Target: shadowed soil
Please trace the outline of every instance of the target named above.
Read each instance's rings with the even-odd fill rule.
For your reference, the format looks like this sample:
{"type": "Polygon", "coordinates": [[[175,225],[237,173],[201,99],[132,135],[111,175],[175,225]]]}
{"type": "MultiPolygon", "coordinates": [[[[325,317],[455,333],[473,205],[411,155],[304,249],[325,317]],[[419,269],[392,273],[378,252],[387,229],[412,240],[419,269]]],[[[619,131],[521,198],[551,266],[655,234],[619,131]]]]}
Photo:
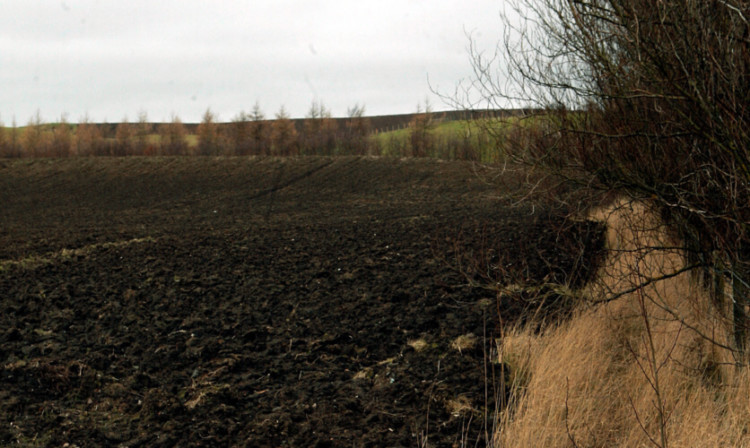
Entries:
{"type": "Polygon", "coordinates": [[[0,160],[0,444],[31,446],[302,446],[421,446],[475,446],[492,433],[491,418],[504,397],[492,341],[499,317],[511,322],[519,310],[516,303],[497,302],[495,292],[468,285],[471,278],[486,278],[477,267],[495,270],[488,277],[517,282],[586,281],[601,241],[599,228],[585,222],[562,232],[558,218],[528,207],[513,207],[498,198],[498,185],[483,182],[467,163],[356,158],[123,158],[125,159],[0,160]]]}

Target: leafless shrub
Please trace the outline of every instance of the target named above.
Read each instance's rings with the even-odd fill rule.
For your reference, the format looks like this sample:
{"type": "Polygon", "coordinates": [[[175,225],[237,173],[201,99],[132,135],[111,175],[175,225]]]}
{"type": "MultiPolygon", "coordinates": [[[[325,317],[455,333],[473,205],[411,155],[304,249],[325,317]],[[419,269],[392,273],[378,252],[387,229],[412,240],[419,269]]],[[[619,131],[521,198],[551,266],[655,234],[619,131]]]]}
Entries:
{"type": "MultiPolygon", "coordinates": [[[[488,129],[505,133],[505,157],[555,176],[561,184],[584,186],[573,195],[553,196],[580,216],[601,203],[616,197],[628,204],[637,204],[638,214],[650,218],[628,222],[630,235],[664,228],[665,238],[637,240],[641,245],[629,252],[629,265],[618,281],[610,281],[606,304],[619,300],[632,304],[645,297],[651,308],[635,308],[647,326],[667,318],[728,356],[736,366],[747,367],[750,286],[750,137],[748,130],[750,95],[750,2],[739,0],[669,0],[654,2],[643,0],[515,0],[506,2],[503,43],[489,57],[471,46],[475,77],[470,87],[487,105],[531,108],[533,113],[488,129]],[[690,320],[694,310],[705,309],[701,294],[673,294],[657,286],[682,277],[686,271],[711,295],[711,308],[703,316],[718,316],[726,323],[711,328],[727,332],[722,337],[700,330],[706,324],[690,320]],[[649,275],[642,275],[645,263],[656,263],[649,275]]],[[[645,425],[652,446],[666,446],[674,438],[667,413],[680,397],[675,395],[669,405],[659,404],[654,426],[645,425]]],[[[641,375],[655,380],[654,356],[642,364],[641,375]]],[[[640,333],[645,340],[667,341],[647,332],[640,333]]],[[[665,382],[652,391],[666,397],[665,382]]],[[[671,351],[665,349],[660,357],[671,364],[671,351]]]]}
{"type": "MultiPolygon", "coordinates": [[[[567,182],[585,186],[598,197],[615,193],[645,202],[660,216],[683,245],[692,265],[701,268],[704,283],[712,288],[718,305],[722,302],[734,324],[734,341],[738,353],[744,353],[748,335],[748,287],[750,280],[750,236],[747,227],[750,218],[750,140],[748,133],[750,87],[747,72],[750,61],[749,2],[716,0],[701,2],[674,0],[660,2],[613,0],[518,0],[506,15],[506,35],[502,49],[509,69],[498,76],[493,60],[474,50],[473,59],[477,77],[474,85],[490,103],[503,101],[539,107],[543,111],[517,124],[506,155],[532,166],[542,167],[567,182]],[[508,87],[499,80],[506,77],[514,82],[508,87]]],[[[591,205],[591,196],[579,206],[591,205]]]]}

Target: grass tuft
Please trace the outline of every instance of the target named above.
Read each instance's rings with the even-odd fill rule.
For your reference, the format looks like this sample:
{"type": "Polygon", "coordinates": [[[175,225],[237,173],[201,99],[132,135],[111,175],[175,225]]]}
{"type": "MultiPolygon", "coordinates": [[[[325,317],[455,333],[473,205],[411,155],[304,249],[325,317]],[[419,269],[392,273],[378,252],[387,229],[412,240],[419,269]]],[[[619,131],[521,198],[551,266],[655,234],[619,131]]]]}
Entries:
{"type": "Polygon", "coordinates": [[[478,341],[477,336],[470,333],[468,334],[461,335],[452,341],[451,346],[453,348],[461,353],[465,350],[469,350],[473,349],[476,345],[478,341]]]}
{"type": "Polygon", "coordinates": [[[407,345],[411,347],[417,352],[419,352],[429,347],[429,345],[425,339],[423,338],[418,338],[420,339],[408,340],[407,345]]]}

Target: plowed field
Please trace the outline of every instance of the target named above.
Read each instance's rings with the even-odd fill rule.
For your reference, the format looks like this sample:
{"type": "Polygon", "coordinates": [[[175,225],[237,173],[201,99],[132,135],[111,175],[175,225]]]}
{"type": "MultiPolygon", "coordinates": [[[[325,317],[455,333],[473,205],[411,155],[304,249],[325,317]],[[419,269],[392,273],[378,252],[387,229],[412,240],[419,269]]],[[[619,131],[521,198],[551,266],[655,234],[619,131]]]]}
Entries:
{"type": "Polygon", "coordinates": [[[498,197],[498,184],[486,183],[467,163],[355,158],[248,159],[244,158],[106,158],[92,159],[0,161],[0,444],[28,446],[182,446],[315,447],[458,446],[482,446],[505,392],[501,390],[492,339],[498,335],[498,319],[513,320],[518,304],[496,300],[496,294],[468,282],[473,278],[508,276],[507,282],[585,281],[600,238],[597,227],[584,223],[562,231],[557,218],[536,208],[511,206],[498,197]]]}

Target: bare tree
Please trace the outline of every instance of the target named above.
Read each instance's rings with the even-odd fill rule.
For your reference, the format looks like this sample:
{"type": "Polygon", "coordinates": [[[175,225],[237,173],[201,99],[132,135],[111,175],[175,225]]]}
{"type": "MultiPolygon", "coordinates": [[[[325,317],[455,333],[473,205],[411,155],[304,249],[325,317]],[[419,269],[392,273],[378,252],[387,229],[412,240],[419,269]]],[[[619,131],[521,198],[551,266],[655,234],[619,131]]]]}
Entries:
{"type": "Polygon", "coordinates": [[[134,145],[134,141],[133,141],[136,131],[125,116],[122,121],[117,125],[115,133],[116,144],[116,148],[115,150],[117,155],[128,155],[132,154],[134,145]]]}
{"type": "Polygon", "coordinates": [[[205,111],[200,124],[197,129],[198,145],[198,155],[218,155],[221,151],[221,142],[220,133],[215,114],[209,108],[205,111]]]}
{"type": "Polygon", "coordinates": [[[508,144],[510,158],[544,169],[568,183],[585,185],[592,191],[608,195],[619,194],[647,203],[681,240],[692,267],[701,271],[706,284],[712,286],[717,306],[725,308],[733,327],[737,362],[746,362],[750,273],[750,81],[750,3],[738,0],[669,0],[654,2],[643,0],[515,0],[505,19],[506,32],[499,53],[505,57],[501,64],[472,47],[475,78],[472,86],[489,105],[539,108],[543,113],[526,121],[526,129],[533,128],[536,135],[521,146],[508,144]],[[732,285],[730,298],[724,295],[726,284],[732,285]]]}
{"type": "Polygon", "coordinates": [[[79,155],[87,156],[98,155],[103,155],[104,147],[104,139],[97,125],[91,122],[87,114],[80,118],[75,132],[76,152],[79,155]]]}
{"type": "Polygon", "coordinates": [[[176,114],[172,114],[171,122],[163,123],[159,126],[160,143],[161,155],[186,155],[188,148],[186,137],[187,137],[187,132],[184,125],[181,120],[176,114]]]}
{"type": "Polygon", "coordinates": [[[306,154],[329,155],[334,153],[337,143],[337,125],[330,112],[323,103],[316,100],[311,105],[303,125],[303,132],[301,138],[302,151],[306,154]]]}
{"type": "Polygon", "coordinates": [[[249,128],[250,138],[250,154],[259,155],[266,155],[270,154],[271,142],[271,131],[270,126],[258,102],[256,102],[249,116],[250,124],[249,128]]]}
{"type": "Polygon", "coordinates": [[[135,154],[142,155],[155,152],[149,149],[152,145],[149,140],[149,138],[153,130],[153,125],[149,123],[147,113],[143,110],[138,113],[138,121],[135,127],[135,154]]]}
{"type": "Polygon", "coordinates": [[[0,120],[0,157],[7,157],[11,156],[9,148],[10,147],[8,139],[8,132],[6,131],[5,124],[0,120]]]}
{"type": "Polygon", "coordinates": [[[342,142],[344,151],[349,154],[354,154],[363,155],[368,153],[370,149],[368,138],[371,132],[371,123],[370,119],[366,117],[364,105],[356,104],[347,110],[347,119],[344,130],[342,142]]]}
{"type": "Polygon", "coordinates": [[[70,125],[65,114],[60,117],[59,123],[55,124],[52,131],[51,154],[56,157],[66,157],[70,155],[72,147],[72,134],[70,125]]]}
{"type": "Polygon", "coordinates": [[[236,155],[249,155],[251,147],[250,140],[250,128],[249,117],[243,110],[233,118],[228,130],[228,140],[231,148],[231,152],[236,155]]]}
{"type": "Polygon", "coordinates": [[[17,117],[13,116],[11,127],[8,138],[8,155],[11,157],[19,157],[23,154],[20,146],[18,134],[19,134],[19,130],[17,124],[16,118],[17,117]]]}
{"type": "Polygon", "coordinates": [[[298,154],[299,150],[298,134],[295,128],[294,123],[290,118],[283,106],[276,115],[272,125],[271,133],[272,149],[272,154],[277,155],[286,156],[298,154]]]}
{"type": "Polygon", "coordinates": [[[26,127],[24,129],[21,139],[21,143],[24,154],[34,157],[47,156],[49,148],[49,135],[45,132],[44,125],[40,112],[38,110],[29,120],[26,127]]]}
{"type": "Polygon", "coordinates": [[[409,134],[412,152],[413,157],[424,157],[432,153],[434,145],[432,132],[435,126],[433,119],[431,107],[429,101],[425,100],[424,109],[420,103],[417,107],[417,112],[412,119],[409,125],[409,134]]]}

